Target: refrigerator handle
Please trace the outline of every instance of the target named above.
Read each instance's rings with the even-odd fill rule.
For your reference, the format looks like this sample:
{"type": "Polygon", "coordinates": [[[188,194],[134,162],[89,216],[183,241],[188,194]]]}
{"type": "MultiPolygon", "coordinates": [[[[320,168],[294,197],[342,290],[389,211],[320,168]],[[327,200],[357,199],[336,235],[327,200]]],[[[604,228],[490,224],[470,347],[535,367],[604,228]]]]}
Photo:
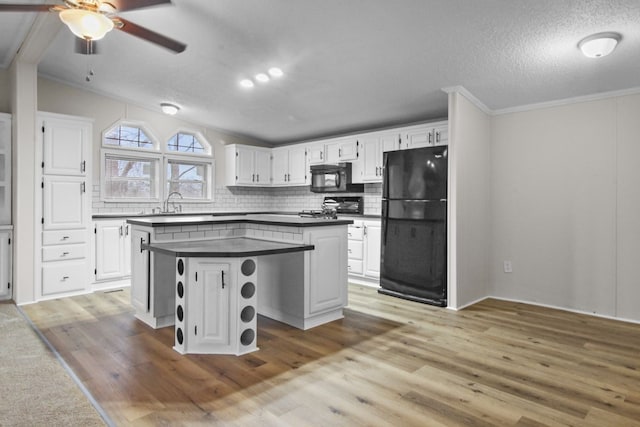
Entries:
{"type": "Polygon", "coordinates": [[[388,156],[383,154],[383,159],[382,174],[383,180],[382,193],[382,197],[387,199],[388,195],[388,179],[387,175],[388,167],[387,169],[388,163],[388,156]]]}

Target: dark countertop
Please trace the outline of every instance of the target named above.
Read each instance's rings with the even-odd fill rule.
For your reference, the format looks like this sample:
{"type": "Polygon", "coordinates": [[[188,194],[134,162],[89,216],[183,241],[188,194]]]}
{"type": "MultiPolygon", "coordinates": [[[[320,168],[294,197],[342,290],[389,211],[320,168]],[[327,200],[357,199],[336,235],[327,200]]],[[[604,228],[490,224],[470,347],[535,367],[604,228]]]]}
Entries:
{"type": "MultiPolygon", "coordinates": [[[[93,214],[91,218],[95,220],[108,219],[130,219],[156,217],[165,217],[172,218],[188,216],[233,216],[256,215],[284,215],[297,216],[299,212],[283,211],[268,211],[248,212],[194,212],[178,213],[156,214],[128,213],[111,213],[93,214]]],[[[379,214],[338,214],[339,219],[380,219],[381,215],[379,214]]]]}
{"type": "Polygon", "coordinates": [[[295,252],[300,252],[314,249],[313,245],[283,243],[241,237],[236,238],[222,239],[203,241],[195,241],[164,243],[142,244],[141,248],[178,257],[244,257],[266,255],[281,254],[295,252]]]}
{"type": "Polygon", "coordinates": [[[260,214],[230,215],[218,216],[207,214],[202,215],[168,216],[160,216],[128,218],[127,223],[137,225],[152,227],[162,227],[167,226],[190,225],[219,224],[238,223],[249,223],[287,226],[302,227],[312,227],[325,226],[346,225],[354,223],[352,219],[333,219],[307,218],[286,214],[260,214]]]}

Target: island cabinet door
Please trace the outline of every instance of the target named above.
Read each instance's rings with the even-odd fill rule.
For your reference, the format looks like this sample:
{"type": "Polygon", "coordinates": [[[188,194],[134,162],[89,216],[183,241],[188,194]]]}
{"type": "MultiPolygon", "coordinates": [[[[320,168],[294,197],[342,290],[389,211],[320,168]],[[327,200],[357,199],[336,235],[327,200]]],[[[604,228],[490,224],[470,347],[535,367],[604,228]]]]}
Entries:
{"type": "Polygon", "coordinates": [[[186,352],[201,353],[211,352],[230,353],[235,353],[231,331],[235,329],[235,317],[233,308],[235,306],[233,289],[235,285],[232,280],[230,264],[203,259],[191,259],[189,266],[189,283],[187,291],[188,296],[186,317],[189,319],[186,326],[188,347],[186,352]]]}
{"type": "Polygon", "coordinates": [[[345,232],[336,232],[333,227],[327,227],[323,230],[317,229],[311,232],[311,239],[315,247],[313,251],[309,251],[310,262],[309,287],[306,300],[307,315],[312,315],[344,307],[347,302],[347,240],[345,232]]]}
{"type": "Polygon", "coordinates": [[[138,314],[149,313],[151,309],[150,269],[149,250],[142,250],[141,245],[150,242],[150,234],[148,231],[133,229],[131,236],[131,263],[132,267],[131,276],[131,302],[133,306],[138,314]]]}

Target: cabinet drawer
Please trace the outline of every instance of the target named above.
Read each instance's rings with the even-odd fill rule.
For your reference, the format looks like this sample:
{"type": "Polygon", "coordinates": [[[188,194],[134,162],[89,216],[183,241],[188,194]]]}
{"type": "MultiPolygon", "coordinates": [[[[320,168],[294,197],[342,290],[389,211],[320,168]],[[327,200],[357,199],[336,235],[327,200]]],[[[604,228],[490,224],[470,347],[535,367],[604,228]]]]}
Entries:
{"type": "Polygon", "coordinates": [[[348,273],[351,274],[362,274],[363,270],[363,262],[360,260],[348,259],[348,273]]]}
{"type": "Polygon", "coordinates": [[[66,260],[86,258],[87,254],[86,248],[86,244],[73,244],[71,245],[59,245],[43,247],[42,252],[42,261],[62,261],[66,260]]]}
{"type": "Polygon", "coordinates": [[[363,252],[363,244],[361,240],[348,240],[348,258],[360,260],[362,260],[363,252]]]}
{"type": "Polygon", "coordinates": [[[47,295],[84,290],[87,286],[89,281],[88,278],[86,261],[57,262],[47,263],[42,266],[42,294],[47,295]]]}
{"type": "Polygon", "coordinates": [[[86,238],[86,230],[54,230],[52,231],[44,231],[42,234],[42,244],[45,245],[71,244],[76,243],[85,243],[87,239],[86,238]]]}
{"type": "Polygon", "coordinates": [[[360,240],[360,242],[363,238],[363,228],[361,227],[357,227],[349,226],[348,229],[348,239],[356,240],[360,240]]]}

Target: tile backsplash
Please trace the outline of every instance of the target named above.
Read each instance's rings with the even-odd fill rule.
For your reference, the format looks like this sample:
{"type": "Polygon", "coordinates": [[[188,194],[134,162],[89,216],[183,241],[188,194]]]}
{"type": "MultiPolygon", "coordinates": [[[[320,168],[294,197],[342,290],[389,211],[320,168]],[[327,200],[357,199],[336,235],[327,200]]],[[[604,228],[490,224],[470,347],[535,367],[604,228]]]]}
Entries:
{"type": "MultiPolygon", "coordinates": [[[[235,187],[218,186],[214,188],[214,201],[207,203],[181,203],[183,212],[226,211],[291,211],[295,212],[305,209],[319,209],[326,194],[312,193],[308,187],[277,187],[269,188],[235,187]]],[[[116,213],[151,213],[153,209],[159,207],[160,203],[106,202],[100,200],[100,186],[94,184],[92,194],[92,210],[93,214],[116,213]]],[[[382,186],[379,182],[365,185],[364,200],[364,213],[373,215],[380,214],[381,206],[381,192],[382,186]]],[[[344,194],[357,196],[361,194],[344,194]]]]}

